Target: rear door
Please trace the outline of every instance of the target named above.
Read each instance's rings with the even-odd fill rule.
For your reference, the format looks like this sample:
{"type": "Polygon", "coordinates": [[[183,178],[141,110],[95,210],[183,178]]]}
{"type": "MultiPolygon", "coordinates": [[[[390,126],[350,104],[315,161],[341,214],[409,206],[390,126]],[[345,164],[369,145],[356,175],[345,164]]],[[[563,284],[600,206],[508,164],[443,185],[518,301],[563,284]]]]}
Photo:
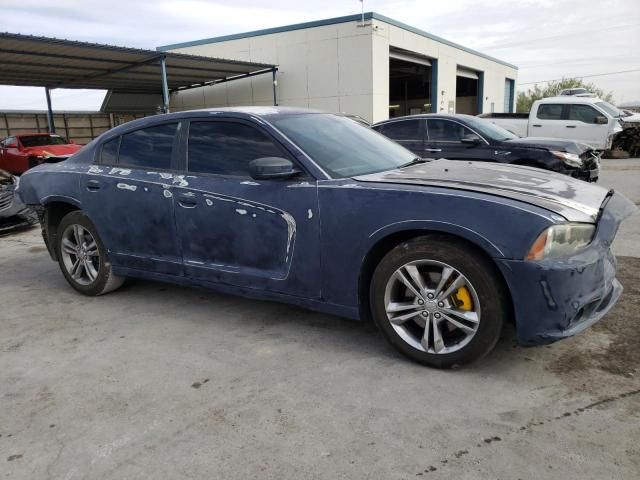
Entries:
{"type": "Polygon", "coordinates": [[[539,104],[534,116],[530,117],[529,125],[528,136],[535,137],[560,138],[571,138],[565,136],[570,133],[565,127],[564,114],[565,104],[553,103],[555,104],[539,104]],[[566,135],[564,130],[567,130],[566,135]]]}
{"type": "Polygon", "coordinates": [[[493,160],[492,150],[489,149],[486,141],[472,130],[458,122],[451,120],[439,118],[430,118],[427,120],[426,135],[426,141],[425,152],[422,157],[429,158],[444,158],[458,160],[493,160]],[[467,135],[475,135],[482,139],[482,143],[478,144],[472,144],[462,143],[462,138],[467,135]]]}
{"type": "Polygon", "coordinates": [[[393,121],[383,124],[376,128],[379,132],[400,144],[414,153],[419,157],[423,157],[424,145],[424,129],[425,121],[422,119],[405,119],[393,121]]]}
{"type": "Polygon", "coordinates": [[[266,130],[252,122],[233,118],[216,117],[216,119],[192,119],[189,126],[185,160],[187,172],[184,183],[175,186],[176,216],[177,230],[179,234],[185,275],[194,279],[284,293],[318,299],[320,292],[320,266],[319,217],[316,181],[299,166],[301,174],[285,179],[255,180],[249,174],[249,162],[257,158],[272,157],[284,157],[296,164],[295,160],[282,145],[266,130]]]}
{"type": "Polygon", "coordinates": [[[180,122],[170,122],[139,129],[114,138],[102,144],[98,149],[99,157],[96,162],[81,179],[83,208],[94,223],[114,265],[121,266],[136,270],[178,275],[183,272],[175,228],[173,198],[173,189],[176,184],[184,181],[184,177],[176,174],[174,164],[181,126],[180,122]]]}

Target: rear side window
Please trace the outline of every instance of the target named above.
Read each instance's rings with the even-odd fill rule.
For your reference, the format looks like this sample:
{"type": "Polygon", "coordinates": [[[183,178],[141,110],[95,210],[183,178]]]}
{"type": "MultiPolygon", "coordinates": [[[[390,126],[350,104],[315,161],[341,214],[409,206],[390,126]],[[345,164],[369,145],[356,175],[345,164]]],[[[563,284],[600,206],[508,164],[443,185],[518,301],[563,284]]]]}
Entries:
{"type": "Polygon", "coordinates": [[[541,119],[550,120],[561,120],[564,106],[563,104],[542,104],[544,105],[539,105],[537,113],[537,118],[541,119]]]}
{"type": "Polygon", "coordinates": [[[568,120],[574,120],[581,121],[587,123],[596,123],[596,117],[603,115],[595,109],[588,105],[578,104],[569,104],[569,109],[568,120]]]}
{"type": "Polygon", "coordinates": [[[286,155],[282,149],[267,135],[254,127],[240,123],[219,121],[213,122],[191,122],[189,129],[188,144],[188,170],[192,172],[236,176],[249,176],[249,163],[253,160],[266,157],[282,157],[286,155]]]}
{"type": "Polygon", "coordinates": [[[428,136],[430,141],[455,142],[459,142],[466,135],[474,133],[472,131],[460,124],[451,121],[439,119],[430,119],[428,122],[428,136]]]}
{"type": "Polygon", "coordinates": [[[177,128],[177,123],[173,123],[136,130],[122,136],[118,156],[118,163],[121,165],[157,169],[171,169],[172,148],[177,128]]]}
{"type": "Polygon", "coordinates": [[[420,121],[416,119],[412,120],[396,121],[382,126],[381,133],[394,140],[421,140],[420,129],[420,121]]]}
{"type": "Polygon", "coordinates": [[[120,138],[121,137],[117,137],[104,143],[101,148],[100,157],[100,163],[105,164],[113,164],[117,163],[118,149],[120,138]]]}

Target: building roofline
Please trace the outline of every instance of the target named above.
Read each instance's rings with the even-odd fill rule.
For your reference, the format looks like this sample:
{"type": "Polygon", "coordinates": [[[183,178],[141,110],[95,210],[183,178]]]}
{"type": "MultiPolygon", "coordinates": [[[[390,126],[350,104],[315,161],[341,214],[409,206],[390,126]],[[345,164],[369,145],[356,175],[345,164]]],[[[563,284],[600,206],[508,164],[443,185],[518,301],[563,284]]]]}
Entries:
{"type": "MultiPolygon", "coordinates": [[[[361,14],[350,15],[283,26],[215,37],[192,41],[159,46],[155,49],[159,51],[167,51],[175,49],[228,41],[285,32],[343,23],[361,20],[362,16],[361,14]]],[[[378,20],[427,38],[481,57],[517,70],[517,66],[480,52],[463,46],[427,32],[390,18],[375,12],[364,13],[364,20],[378,20]]]]}

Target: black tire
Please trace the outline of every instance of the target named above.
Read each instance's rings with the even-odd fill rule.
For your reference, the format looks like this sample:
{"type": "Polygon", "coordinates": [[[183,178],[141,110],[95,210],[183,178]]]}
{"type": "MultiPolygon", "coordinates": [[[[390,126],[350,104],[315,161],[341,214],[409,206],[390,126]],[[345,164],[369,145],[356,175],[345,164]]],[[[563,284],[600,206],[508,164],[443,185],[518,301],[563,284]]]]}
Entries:
{"type": "Polygon", "coordinates": [[[370,305],[373,318],[388,341],[401,353],[411,359],[424,365],[437,368],[448,368],[469,363],[480,359],[492,350],[500,337],[503,325],[510,312],[508,295],[502,279],[494,263],[474,247],[454,237],[438,234],[419,237],[402,243],[389,252],[379,263],[374,273],[370,286],[370,305]],[[387,283],[396,270],[407,263],[422,260],[440,262],[455,268],[471,282],[479,300],[482,314],[476,332],[469,342],[458,350],[447,353],[432,353],[418,349],[404,340],[393,327],[386,312],[384,295],[387,283]]]}
{"type": "Polygon", "coordinates": [[[81,211],[74,211],[67,214],[61,221],[57,229],[57,235],[55,248],[60,268],[65,278],[74,289],[83,294],[89,296],[96,296],[105,294],[118,288],[123,284],[125,278],[113,274],[110,262],[106,254],[106,250],[99,236],[95,227],[89,218],[81,211]],[[71,228],[75,225],[79,225],[90,233],[94,240],[97,246],[98,257],[97,262],[97,274],[94,280],[86,284],[80,283],[73,278],[65,264],[62,250],[63,246],[63,235],[66,230],[71,228]]]}

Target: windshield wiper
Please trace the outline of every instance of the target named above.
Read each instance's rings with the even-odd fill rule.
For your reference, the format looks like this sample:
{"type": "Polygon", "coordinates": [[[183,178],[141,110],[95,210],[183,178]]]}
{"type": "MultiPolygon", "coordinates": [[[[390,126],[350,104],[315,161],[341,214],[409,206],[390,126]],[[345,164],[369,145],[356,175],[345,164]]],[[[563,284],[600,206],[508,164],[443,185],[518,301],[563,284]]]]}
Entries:
{"type": "Polygon", "coordinates": [[[415,157],[414,159],[409,162],[398,167],[396,168],[403,168],[415,165],[429,162],[429,160],[419,157],[415,157]]]}

